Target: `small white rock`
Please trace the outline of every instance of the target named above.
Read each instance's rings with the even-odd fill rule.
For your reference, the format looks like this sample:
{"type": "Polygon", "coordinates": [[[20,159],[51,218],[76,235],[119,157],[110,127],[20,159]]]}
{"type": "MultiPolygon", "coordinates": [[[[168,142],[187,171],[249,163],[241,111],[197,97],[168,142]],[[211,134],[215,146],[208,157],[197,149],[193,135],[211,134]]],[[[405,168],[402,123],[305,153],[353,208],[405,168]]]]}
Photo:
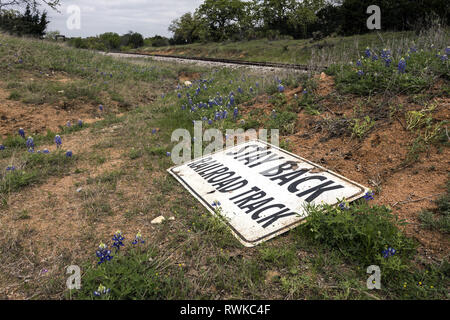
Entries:
{"type": "Polygon", "coordinates": [[[83,189],[81,187],[77,189],[76,192],[78,193],[82,191],[83,189]]]}
{"type": "Polygon", "coordinates": [[[174,221],[175,221],[175,217],[173,216],[171,217],[167,220],[174,221]]]}
{"type": "Polygon", "coordinates": [[[164,216],[160,216],[156,218],[151,221],[151,224],[160,224],[165,220],[164,216]]]}

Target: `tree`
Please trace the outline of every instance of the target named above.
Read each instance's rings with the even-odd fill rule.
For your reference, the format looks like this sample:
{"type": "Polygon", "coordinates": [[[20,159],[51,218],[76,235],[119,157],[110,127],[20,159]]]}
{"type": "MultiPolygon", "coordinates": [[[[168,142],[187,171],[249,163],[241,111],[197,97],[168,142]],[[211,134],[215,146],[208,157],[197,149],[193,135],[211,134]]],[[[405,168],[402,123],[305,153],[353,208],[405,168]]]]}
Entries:
{"type": "Polygon", "coordinates": [[[52,1],[46,0],[0,0],[0,11],[5,10],[9,7],[13,7],[20,6],[24,7],[29,6],[32,8],[36,8],[40,5],[43,4],[55,10],[57,10],[57,9],[60,4],[60,0],[50,0],[52,1]]]}
{"type": "Polygon", "coordinates": [[[242,18],[244,14],[245,3],[240,0],[206,0],[198,9],[198,13],[208,24],[211,33],[214,39],[219,41],[224,40],[230,37],[235,33],[239,31],[239,24],[240,18],[242,18]]]}
{"type": "Polygon", "coordinates": [[[208,39],[208,27],[198,14],[186,13],[178,19],[173,20],[168,29],[170,31],[174,34],[173,39],[176,44],[183,44],[192,43],[200,40],[202,41],[208,39]]]}

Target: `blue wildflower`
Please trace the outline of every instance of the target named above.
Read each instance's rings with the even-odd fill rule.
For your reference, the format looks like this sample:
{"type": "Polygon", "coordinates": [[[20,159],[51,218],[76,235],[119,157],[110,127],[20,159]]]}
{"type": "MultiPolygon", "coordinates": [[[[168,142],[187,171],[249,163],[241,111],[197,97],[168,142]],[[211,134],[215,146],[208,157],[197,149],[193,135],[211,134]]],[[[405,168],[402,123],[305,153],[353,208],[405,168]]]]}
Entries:
{"type": "Polygon", "coordinates": [[[0,144],[0,151],[5,150],[5,146],[2,144],[0,144]]]}
{"type": "Polygon", "coordinates": [[[121,231],[119,230],[117,230],[112,239],[114,241],[112,247],[115,247],[117,252],[119,249],[120,251],[120,247],[123,246],[124,246],[123,241],[125,239],[122,235],[121,231]]]}
{"type": "Polygon", "coordinates": [[[365,54],[368,59],[371,55],[371,52],[369,47],[367,47],[365,51],[365,54]]]}
{"type": "Polygon", "coordinates": [[[65,155],[67,156],[65,157],[69,157],[69,158],[73,156],[73,154],[71,150],[68,150],[65,155]]]}
{"type": "Polygon", "coordinates": [[[237,118],[238,116],[238,109],[237,106],[234,110],[233,114],[233,118],[237,118]]]}
{"type": "Polygon", "coordinates": [[[384,258],[388,258],[395,255],[397,251],[394,249],[390,247],[387,249],[382,251],[382,254],[384,258]]]}
{"type": "Polygon", "coordinates": [[[99,111],[103,111],[104,108],[103,105],[99,105],[99,111]]]}
{"type": "Polygon", "coordinates": [[[44,154],[48,154],[51,152],[47,149],[44,149],[43,152],[44,154]]]}
{"type": "Polygon", "coordinates": [[[83,122],[80,118],[78,121],[78,126],[81,127],[83,126],[83,122]]]}
{"type": "Polygon", "coordinates": [[[170,152],[166,152],[166,156],[169,156],[167,157],[171,156],[171,153],[170,152]]]}
{"type": "Polygon", "coordinates": [[[367,200],[365,201],[374,200],[374,194],[373,192],[369,190],[364,196],[364,199],[367,200]]]}
{"type": "Polygon", "coordinates": [[[100,284],[97,290],[92,293],[96,296],[101,296],[109,293],[110,291],[111,290],[107,288],[101,284],[100,284]]]}
{"type": "Polygon", "coordinates": [[[362,64],[361,60],[358,60],[356,64],[358,67],[362,66],[362,64]]]}
{"type": "Polygon", "coordinates": [[[239,86],[238,88],[238,92],[242,94],[243,92],[242,88],[239,86]]]}
{"type": "Polygon", "coordinates": [[[142,240],[142,236],[140,232],[140,230],[136,235],[134,241],[131,243],[134,245],[141,243],[146,243],[144,242],[146,241],[142,240]]]}
{"type": "Polygon", "coordinates": [[[406,60],[403,58],[401,58],[398,65],[398,69],[399,73],[405,73],[406,71],[405,72],[406,66],[406,60]]]}
{"type": "Polygon", "coordinates": [[[15,171],[16,169],[16,167],[14,166],[8,166],[6,169],[6,171],[15,171]]]}
{"type": "Polygon", "coordinates": [[[283,85],[280,83],[278,86],[278,90],[280,93],[284,92],[285,89],[283,85]]]}
{"type": "Polygon", "coordinates": [[[99,246],[97,252],[96,250],[96,255],[99,259],[98,264],[101,264],[106,261],[110,261],[113,257],[112,255],[111,257],[111,252],[108,248],[104,243],[101,243],[99,246]]]}
{"type": "Polygon", "coordinates": [[[350,208],[348,202],[342,202],[339,204],[339,208],[342,210],[348,210],[350,208]]]}
{"type": "Polygon", "coordinates": [[[215,200],[212,204],[213,207],[217,207],[221,206],[221,203],[217,200],[215,200]]]}
{"type": "Polygon", "coordinates": [[[57,146],[57,148],[60,148],[62,144],[62,140],[60,136],[58,135],[56,135],[54,141],[57,146]]]}
{"type": "Polygon", "coordinates": [[[28,149],[33,149],[34,151],[34,141],[32,137],[28,137],[27,142],[26,140],[26,145],[28,149]]]}
{"type": "Polygon", "coordinates": [[[364,71],[362,70],[358,70],[358,74],[359,76],[363,76],[364,75],[364,71]]]}
{"type": "Polygon", "coordinates": [[[69,120],[66,124],[66,126],[70,128],[71,127],[71,123],[69,120]]]}
{"type": "Polygon", "coordinates": [[[18,132],[21,137],[25,139],[25,132],[23,128],[20,128],[18,132]]]}

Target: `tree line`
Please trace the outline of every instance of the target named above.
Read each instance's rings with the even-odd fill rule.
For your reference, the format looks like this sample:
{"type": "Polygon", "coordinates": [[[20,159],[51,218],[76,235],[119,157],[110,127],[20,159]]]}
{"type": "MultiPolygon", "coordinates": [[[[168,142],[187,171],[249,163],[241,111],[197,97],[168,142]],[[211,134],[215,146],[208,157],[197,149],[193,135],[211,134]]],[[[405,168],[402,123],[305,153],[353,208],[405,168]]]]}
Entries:
{"type": "Polygon", "coordinates": [[[169,40],[171,44],[184,44],[188,43],[231,40],[235,41],[262,38],[276,39],[286,37],[291,37],[295,39],[308,38],[314,35],[327,36],[333,33],[341,35],[348,35],[359,34],[368,32],[366,22],[369,15],[365,12],[370,5],[378,5],[381,9],[382,30],[402,31],[426,27],[431,20],[438,19],[448,26],[449,18],[449,0],[305,0],[301,1],[291,0],[206,0],[192,13],[187,13],[172,22],[169,29],[173,34],[173,38],[169,40]]]}
{"type": "Polygon", "coordinates": [[[32,6],[28,4],[24,12],[22,13],[16,10],[0,10],[0,29],[9,33],[19,35],[27,35],[32,36],[41,37],[45,35],[45,31],[49,22],[47,18],[47,14],[45,11],[41,13],[36,6],[32,6]]]}

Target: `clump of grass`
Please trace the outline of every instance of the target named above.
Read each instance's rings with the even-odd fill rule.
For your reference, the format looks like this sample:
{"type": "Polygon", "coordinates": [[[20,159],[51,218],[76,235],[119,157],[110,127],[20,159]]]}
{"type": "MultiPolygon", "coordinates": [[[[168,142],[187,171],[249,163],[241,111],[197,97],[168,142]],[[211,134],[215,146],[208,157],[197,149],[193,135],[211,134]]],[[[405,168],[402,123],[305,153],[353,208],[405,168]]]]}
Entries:
{"type": "Polygon", "coordinates": [[[363,95],[386,92],[397,93],[418,93],[431,86],[440,78],[449,79],[449,65],[448,60],[443,62],[438,54],[438,50],[430,49],[423,51],[414,51],[402,52],[403,56],[392,56],[388,49],[374,51],[369,49],[369,53],[365,54],[355,63],[348,65],[336,64],[329,67],[326,72],[330,75],[334,75],[338,91],[345,93],[352,93],[363,95]],[[401,67],[401,58],[406,64],[406,69],[401,67]]]}
{"type": "Polygon", "coordinates": [[[433,210],[426,210],[422,211],[419,215],[419,219],[421,222],[423,228],[433,230],[437,230],[443,233],[448,234],[450,233],[450,180],[447,181],[446,190],[445,194],[440,197],[435,203],[437,207],[433,210]]]}
{"type": "Polygon", "coordinates": [[[375,121],[370,118],[369,116],[365,116],[362,120],[358,119],[354,119],[352,122],[351,127],[352,137],[356,137],[360,140],[364,138],[367,134],[373,127],[375,125],[375,121]]]}
{"type": "Polygon", "coordinates": [[[86,300],[86,299],[119,300],[137,299],[141,300],[148,299],[154,300],[159,299],[183,299],[188,296],[189,286],[184,276],[182,269],[168,264],[168,262],[160,257],[157,250],[150,246],[146,245],[142,248],[133,248],[127,252],[120,251],[116,254],[113,253],[113,259],[95,267],[88,264],[82,278],[82,286],[81,290],[71,293],[75,299],[86,300]],[[93,294],[101,285],[110,290],[109,292],[98,297],[93,294]]]}
{"type": "Polygon", "coordinates": [[[49,176],[60,175],[68,172],[69,167],[74,163],[76,156],[68,157],[65,152],[60,150],[49,154],[38,153],[28,154],[25,156],[20,165],[14,166],[15,170],[6,171],[0,172],[0,194],[5,194],[17,191],[25,187],[30,185],[44,182],[49,176]]]}

